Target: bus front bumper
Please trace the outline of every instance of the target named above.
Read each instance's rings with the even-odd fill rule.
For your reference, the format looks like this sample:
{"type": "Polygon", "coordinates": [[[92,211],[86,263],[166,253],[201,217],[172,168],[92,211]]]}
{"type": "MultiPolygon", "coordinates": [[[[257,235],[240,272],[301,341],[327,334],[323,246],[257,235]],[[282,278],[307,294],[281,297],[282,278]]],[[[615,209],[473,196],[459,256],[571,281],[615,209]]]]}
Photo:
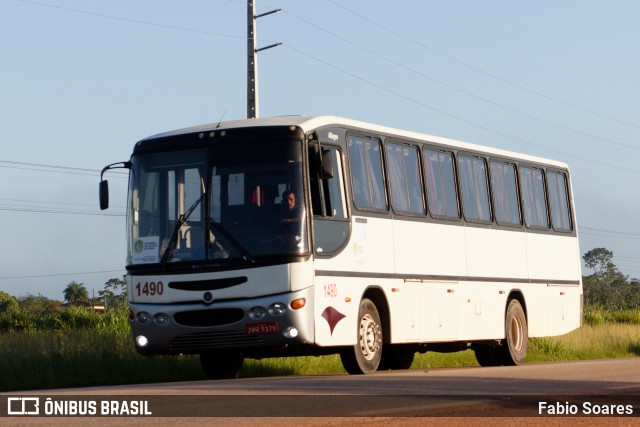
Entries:
{"type": "Polygon", "coordinates": [[[132,316],[130,322],[135,346],[138,353],[144,355],[171,354],[190,354],[216,350],[253,351],[264,348],[266,353],[270,349],[280,349],[294,345],[314,344],[313,315],[313,289],[309,288],[301,291],[239,300],[215,302],[211,304],[199,303],[156,304],[138,303],[129,303],[132,316]]]}

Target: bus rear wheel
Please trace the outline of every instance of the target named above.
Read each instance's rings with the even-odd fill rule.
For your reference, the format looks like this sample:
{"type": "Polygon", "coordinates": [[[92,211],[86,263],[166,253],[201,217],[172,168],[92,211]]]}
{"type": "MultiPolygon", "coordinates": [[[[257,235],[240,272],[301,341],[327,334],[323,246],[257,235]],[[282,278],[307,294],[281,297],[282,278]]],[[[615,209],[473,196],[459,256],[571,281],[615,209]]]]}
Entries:
{"type": "Polygon", "coordinates": [[[500,344],[476,344],[473,348],[478,363],[482,366],[514,366],[523,364],[526,356],[528,344],[528,329],[526,316],[520,303],[516,298],[509,301],[505,315],[505,331],[506,337],[502,340],[500,344]]]}
{"type": "Polygon", "coordinates": [[[503,365],[522,365],[526,356],[528,345],[528,329],[526,316],[522,307],[518,300],[512,299],[509,304],[506,312],[505,321],[506,338],[503,343],[503,365]]]}
{"type": "Polygon", "coordinates": [[[341,361],[346,371],[350,374],[367,374],[375,372],[378,368],[382,357],[383,341],[383,333],[379,313],[374,303],[370,300],[365,298],[360,303],[358,318],[357,343],[354,347],[350,347],[341,352],[341,361]]]}
{"type": "Polygon", "coordinates": [[[226,379],[237,379],[244,362],[244,357],[241,352],[225,351],[212,351],[208,352],[200,353],[200,360],[202,368],[209,379],[217,380],[226,379]]]}

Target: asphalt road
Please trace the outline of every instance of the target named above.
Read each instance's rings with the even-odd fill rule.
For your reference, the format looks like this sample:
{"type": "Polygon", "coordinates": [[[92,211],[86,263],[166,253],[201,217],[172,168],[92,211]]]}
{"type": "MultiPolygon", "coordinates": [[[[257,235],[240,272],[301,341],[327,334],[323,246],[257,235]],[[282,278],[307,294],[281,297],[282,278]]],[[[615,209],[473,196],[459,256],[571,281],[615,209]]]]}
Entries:
{"type": "MultiPolygon", "coordinates": [[[[479,367],[424,369],[385,372],[363,376],[335,375],[262,378],[219,381],[205,381],[39,391],[20,394],[58,401],[94,401],[99,414],[103,401],[112,401],[110,410],[120,413],[126,404],[128,412],[145,410],[153,416],[117,417],[117,424],[136,425],[239,425],[271,424],[278,419],[278,425],[421,425],[427,421],[432,425],[456,425],[456,420],[466,423],[474,419],[474,424],[509,425],[530,425],[580,425],[584,423],[602,425],[640,425],[640,358],[530,364],[517,367],[479,367]],[[588,420],[581,417],[599,415],[588,420]]],[[[64,420],[65,425],[86,424],[88,418],[20,417],[0,418],[0,423],[20,421],[19,425],[57,425],[64,420]]],[[[91,424],[112,425],[115,418],[92,417],[91,424]]]]}

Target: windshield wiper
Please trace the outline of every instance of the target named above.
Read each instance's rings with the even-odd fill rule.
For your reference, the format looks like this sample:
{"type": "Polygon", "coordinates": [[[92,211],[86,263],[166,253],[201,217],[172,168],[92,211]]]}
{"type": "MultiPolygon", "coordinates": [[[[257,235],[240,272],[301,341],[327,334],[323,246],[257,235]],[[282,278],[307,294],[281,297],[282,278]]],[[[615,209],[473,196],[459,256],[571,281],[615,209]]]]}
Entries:
{"type": "Polygon", "coordinates": [[[255,264],[255,260],[251,256],[249,252],[224,228],[221,224],[217,223],[210,218],[208,222],[212,226],[218,231],[239,251],[242,256],[243,260],[251,264],[255,264]]]}
{"type": "Polygon", "coordinates": [[[161,267],[164,267],[169,258],[169,254],[173,249],[177,241],[178,235],[181,228],[186,222],[195,209],[201,201],[205,198],[206,194],[203,192],[201,196],[195,201],[185,213],[180,216],[176,225],[174,229],[170,240],[167,246],[160,262],[161,267]]]}

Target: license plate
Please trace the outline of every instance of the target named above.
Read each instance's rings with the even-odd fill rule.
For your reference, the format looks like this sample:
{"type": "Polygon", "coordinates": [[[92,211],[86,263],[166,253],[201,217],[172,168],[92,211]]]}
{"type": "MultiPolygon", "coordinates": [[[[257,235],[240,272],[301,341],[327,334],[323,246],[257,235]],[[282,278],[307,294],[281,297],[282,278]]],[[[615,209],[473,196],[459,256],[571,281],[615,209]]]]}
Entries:
{"type": "Polygon", "coordinates": [[[278,332],[278,326],[277,322],[265,322],[261,323],[253,323],[245,325],[245,332],[248,334],[255,334],[253,335],[262,334],[269,334],[278,332]]]}

